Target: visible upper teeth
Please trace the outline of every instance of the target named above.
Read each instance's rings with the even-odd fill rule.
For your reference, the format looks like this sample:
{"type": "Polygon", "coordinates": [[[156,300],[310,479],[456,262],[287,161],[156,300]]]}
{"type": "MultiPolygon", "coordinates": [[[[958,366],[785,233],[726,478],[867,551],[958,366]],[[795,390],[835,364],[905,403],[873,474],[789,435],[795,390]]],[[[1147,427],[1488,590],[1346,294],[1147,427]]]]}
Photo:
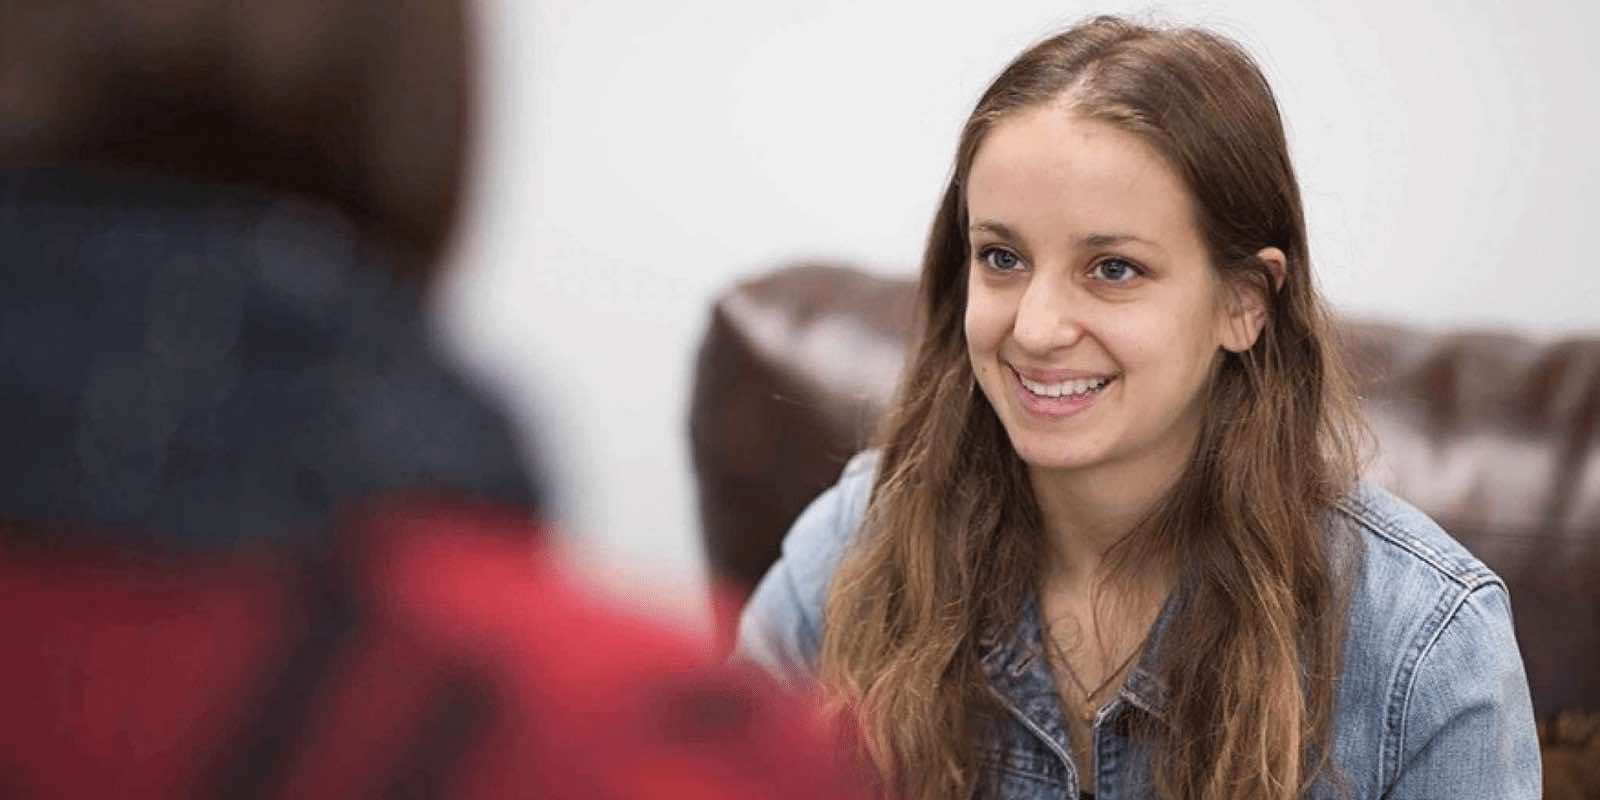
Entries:
{"type": "Polygon", "coordinates": [[[1084,379],[1067,381],[1056,383],[1042,383],[1019,376],[1024,386],[1032,393],[1039,396],[1054,397],[1070,396],[1082,394],[1101,388],[1110,380],[1106,378],[1084,379]]]}

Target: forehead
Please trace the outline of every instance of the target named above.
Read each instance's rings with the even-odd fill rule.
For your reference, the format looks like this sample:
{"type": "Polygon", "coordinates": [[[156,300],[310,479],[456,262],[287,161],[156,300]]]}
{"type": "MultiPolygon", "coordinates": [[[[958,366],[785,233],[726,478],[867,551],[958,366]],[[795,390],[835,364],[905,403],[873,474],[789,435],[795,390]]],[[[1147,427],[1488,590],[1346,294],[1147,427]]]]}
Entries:
{"type": "Polygon", "coordinates": [[[977,150],[965,184],[969,219],[994,220],[1031,237],[1074,238],[1106,233],[1131,234],[1163,243],[1199,237],[1194,221],[1192,197],[1182,179],[1161,154],[1140,137],[1103,121],[1080,117],[1054,104],[1013,114],[993,126],[977,150]]]}

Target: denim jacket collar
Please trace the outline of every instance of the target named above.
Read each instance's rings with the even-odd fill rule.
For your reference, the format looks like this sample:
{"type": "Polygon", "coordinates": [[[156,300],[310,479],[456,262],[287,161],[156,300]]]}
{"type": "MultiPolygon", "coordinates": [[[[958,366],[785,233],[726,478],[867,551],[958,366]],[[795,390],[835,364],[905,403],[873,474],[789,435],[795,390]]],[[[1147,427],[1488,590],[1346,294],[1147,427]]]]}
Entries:
{"type": "MultiPolygon", "coordinates": [[[[1043,619],[1037,596],[1030,594],[1015,626],[1006,634],[997,625],[985,631],[980,638],[982,668],[992,687],[1003,700],[1064,750],[1068,741],[1054,677],[1045,654],[1043,619]]],[[[1175,615],[1180,592],[1174,589],[1153,624],[1146,647],[1117,693],[1118,700],[1106,705],[1097,717],[1097,723],[1125,705],[1164,720],[1169,695],[1168,688],[1156,671],[1158,652],[1167,627],[1175,615]]]]}

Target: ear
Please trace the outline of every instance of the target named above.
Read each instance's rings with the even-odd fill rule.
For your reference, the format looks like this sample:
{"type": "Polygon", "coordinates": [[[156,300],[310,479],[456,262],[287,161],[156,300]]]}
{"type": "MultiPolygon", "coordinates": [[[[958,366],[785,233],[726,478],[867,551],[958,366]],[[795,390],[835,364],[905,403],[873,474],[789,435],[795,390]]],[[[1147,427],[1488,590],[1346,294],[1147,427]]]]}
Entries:
{"type": "MultiPolygon", "coordinates": [[[[1264,294],[1264,288],[1251,281],[1230,281],[1225,288],[1226,296],[1220,343],[1225,349],[1237,353],[1245,352],[1254,345],[1267,321],[1267,298],[1264,294]]],[[[1273,293],[1282,289],[1287,274],[1287,261],[1283,252],[1275,247],[1266,247],[1255,255],[1267,268],[1271,276],[1273,293]]]]}

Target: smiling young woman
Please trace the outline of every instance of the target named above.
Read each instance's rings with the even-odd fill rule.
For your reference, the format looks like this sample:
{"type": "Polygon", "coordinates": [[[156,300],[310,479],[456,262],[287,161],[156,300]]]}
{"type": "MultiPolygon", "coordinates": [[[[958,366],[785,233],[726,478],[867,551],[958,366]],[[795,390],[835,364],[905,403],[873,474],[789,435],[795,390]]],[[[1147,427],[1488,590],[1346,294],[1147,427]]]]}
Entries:
{"type": "Polygon", "coordinates": [[[1363,423],[1310,271],[1303,212],[1276,102],[1257,65],[1235,44],[1202,30],[1156,29],[1099,17],[1034,46],[1017,58],[982,96],[962,133],[954,172],[931,230],[920,286],[922,331],[877,450],[859,456],[798,521],[742,619],[740,652],[789,677],[810,677],[858,723],[867,752],[890,794],[911,798],[1079,796],[1281,800],[1296,797],[1539,796],[1539,763],[1531,707],[1502,582],[1416,509],[1357,478],[1363,423]]]}

